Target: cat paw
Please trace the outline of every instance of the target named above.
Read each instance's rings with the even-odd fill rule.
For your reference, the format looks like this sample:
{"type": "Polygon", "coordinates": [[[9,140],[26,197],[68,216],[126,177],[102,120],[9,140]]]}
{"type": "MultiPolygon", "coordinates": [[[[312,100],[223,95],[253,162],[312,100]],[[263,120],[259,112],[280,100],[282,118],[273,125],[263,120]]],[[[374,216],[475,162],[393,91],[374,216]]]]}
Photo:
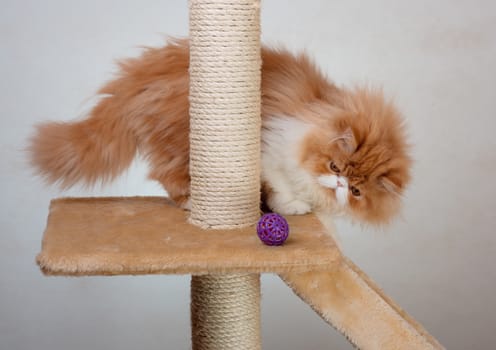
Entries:
{"type": "Polygon", "coordinates": [[[191,200],[189,197],[188,199],[181,203],[180,206],[183,209],[189,211],[191,211],[191,200]]]}
{"type": "Polygon", "coordinates": [[[302,215],[311,212],[311,206],[307,203],[303,201],[299,200],[291,200],[284,203],[278,203],[271,208],[273,211],[278,213],[282,215],[302,215]]]}
{"type": "Polygon", "coordinates": [[[184,210],[190,211],[191,209],[191,200],[189,196],[176,196],[178,197],[173,197],[172,199],[178,207],[179,207],[184,210]]]}

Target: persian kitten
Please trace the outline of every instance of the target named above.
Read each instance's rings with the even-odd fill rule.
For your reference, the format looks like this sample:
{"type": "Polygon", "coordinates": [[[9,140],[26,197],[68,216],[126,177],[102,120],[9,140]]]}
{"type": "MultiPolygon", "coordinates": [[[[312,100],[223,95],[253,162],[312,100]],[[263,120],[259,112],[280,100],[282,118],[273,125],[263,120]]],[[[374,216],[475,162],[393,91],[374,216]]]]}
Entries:
{"type": "MultiPolygon", "coordinates": [[[[262,51],[262,186],[265,202],[271,210],[284,214],[302,214],[315,210],[346,213],[363,222],[378,224],[388,222],[398,210],[402,193],[409,181],[411,164],[402,120],[398,111],[379,91],[365,88],[340,88],[328,80],[304,54],[294,55],[287,51],[265,47],[262,51]]],[[[29,147],[31,163],[48,182],[60,184],[63,189],[80,182],[90,184],[112,180],[128,167],[138,151],[148,160],[150,167],[149,177],[160,182],[173,200],[187,208],[189,193],[189,104],[188,100],[189,78],[189,49],[187,40],[174,40],[164,47],[147,49],[141,57],[121,61],[119,75],[100,89],[101,100],[91,111],[87,119],[74,122],[52,122],[39,125],[29,147]]]]}

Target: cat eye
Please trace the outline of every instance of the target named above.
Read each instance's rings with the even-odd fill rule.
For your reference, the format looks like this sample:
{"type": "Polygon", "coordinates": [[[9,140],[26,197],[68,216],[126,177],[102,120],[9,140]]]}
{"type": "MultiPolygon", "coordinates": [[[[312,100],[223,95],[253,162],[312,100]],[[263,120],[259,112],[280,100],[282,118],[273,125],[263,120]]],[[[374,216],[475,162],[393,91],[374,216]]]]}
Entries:
{"type": "Polygon", "coordinates": [[[330,164],[330,169],[336,173],[339,173],[340,171],[340,170],[336,165],[335,163],[331,161],[330,164]]]}
{"type": "Polygon", "coordinates": [[[360,196],[360,190],[353,186],[352,187],[351,185],[350,190],[353,196],[357,197],[360,196]]]}

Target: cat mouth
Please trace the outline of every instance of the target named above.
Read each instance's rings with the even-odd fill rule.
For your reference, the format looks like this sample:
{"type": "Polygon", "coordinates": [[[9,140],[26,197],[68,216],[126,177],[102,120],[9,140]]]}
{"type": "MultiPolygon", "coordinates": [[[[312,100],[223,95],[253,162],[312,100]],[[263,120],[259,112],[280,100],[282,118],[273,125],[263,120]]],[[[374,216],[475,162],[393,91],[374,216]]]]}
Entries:
{"type": "Polygon", "coordinates": [[[348,197],[349,187],[347,178],[342,176],[334,175],[322,175],[317,178],[320,185],[327,188],[333,189],[335,194],[336,200],[339,205],[343,207],[348,204],[348,197]]]}

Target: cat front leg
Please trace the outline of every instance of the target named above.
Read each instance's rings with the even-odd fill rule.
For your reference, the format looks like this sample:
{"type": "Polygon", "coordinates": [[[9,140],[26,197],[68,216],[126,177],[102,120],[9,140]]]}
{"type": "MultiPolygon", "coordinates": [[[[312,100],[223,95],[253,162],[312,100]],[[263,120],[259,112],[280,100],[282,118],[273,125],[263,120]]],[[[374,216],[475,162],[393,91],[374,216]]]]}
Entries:
{"type": "Polygon", "coordinates": [[[311,212],[312,208],[309,203],[301,199],[297,198],[288,180],[283,175],[273,171],[271,175],[271,179],[266,179],[263,187],[267,206],[273,211],[282,215],[302,215],[311,212]]]}
{"type": "Polygon", "coordinates": [[[267,205],[275,212],[284,215],[302,215],[311,212],[311,206],[306,202],[302,200],[296,199],[286,193],[274,192],[268,197],[267,201],[267,205]]]}

